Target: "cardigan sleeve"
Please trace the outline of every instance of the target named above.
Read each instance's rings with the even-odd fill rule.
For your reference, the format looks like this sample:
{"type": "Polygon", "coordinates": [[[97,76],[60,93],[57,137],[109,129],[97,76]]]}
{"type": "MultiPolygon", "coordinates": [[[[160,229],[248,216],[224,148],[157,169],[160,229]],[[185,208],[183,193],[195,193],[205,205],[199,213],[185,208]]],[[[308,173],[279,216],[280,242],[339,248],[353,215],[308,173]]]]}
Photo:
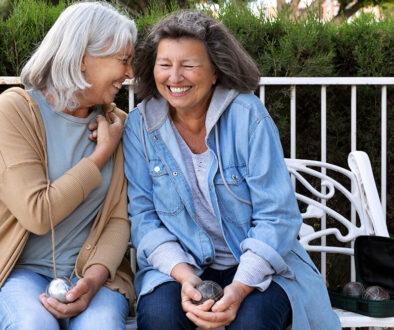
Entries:
{"type": "MultiPolygon", "coordinates": [[[[103,205],[97,217],[97,221],[94,226],[78,257],[76,270],[78,275],[83,276],[87,269],[94,264],[100,264],[106,267],[109,272],[109,281],[114,281],[117,270],[121,263],[128,247],[128,243],[130,239],[130,222],[128,218],[127,207],[127,182],[124,174],[122,142],[118,146],[114,155],[114,167],[110,185],[103,205]]],[[[124,122],[126,118],[126,113],[121,110],[112,107],[112,111],[124,122]]]]}
{"type": "MultiPolygon", "coordinates": [[[[83,267],[82,274],[84,274],[89,267],[94,264],[100,264],[106,267],[109,272],[109,280],[111,281],[115,279],[116,272],[124,257],[130,238],[130,223],[127,212],[127,183],[122,170],[115,169],[121,171],[117,175],[123,177],[120,193],[116,194],[116,198],[114,197],[110,203],[112,208],[109,212],[108,218],[104,219],[101,214],[97,215],[102,218],[100,221],[106,222],[105,226],[97,242],[94,246],[92,251],[83,267]]],[[[82,249],[88,249],[93,246],[88,240],[82,249]]],[[[83,258],[83,251],[80,257],[83,258]]]]}
{"type": "Polygon", "coordinates": [[[46,234],[51,229],[50,216],[54,226],[60,222],[72,212],[88,195],[91,191],[101,183],[101,174],[97,166],[91,161],[85,158],[52,183],[47,176],[47,170],[45,148],[45,132],[38,115],[24,97],[14,92],[17,96],[8,94],[0,96],[0,199],[25,229],[38,235],[46,234]]]}

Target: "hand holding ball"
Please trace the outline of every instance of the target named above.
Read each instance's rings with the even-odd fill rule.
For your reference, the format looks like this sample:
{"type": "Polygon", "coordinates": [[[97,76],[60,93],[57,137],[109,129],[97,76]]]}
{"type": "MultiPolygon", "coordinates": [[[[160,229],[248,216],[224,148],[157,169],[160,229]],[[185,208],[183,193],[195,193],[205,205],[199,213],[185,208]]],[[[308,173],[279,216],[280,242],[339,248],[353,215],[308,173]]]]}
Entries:
{"type": "Polygon", "coordinates": [[[220,286],[220,285],[213,281],[200,281],[195,288],[199,291],[202,297],[199,301],[192,300],[192,303],[197,305],[201,305],[202,304],[206,301],[210,299],[214,300],[215,302],[222,298],[223,296],[223,290],[220,286]]]}
{"type": "Polygon", "coordinates": [[[69,279],[65,277],[60,277],[62,278],[56,278],[51,281],[48,285],[46,289],[46,294],[48,298],[51,297],[57,300],[62,303],[67,303],[66,296],[67,293],[73,288],[75,284],[69,279]]]}

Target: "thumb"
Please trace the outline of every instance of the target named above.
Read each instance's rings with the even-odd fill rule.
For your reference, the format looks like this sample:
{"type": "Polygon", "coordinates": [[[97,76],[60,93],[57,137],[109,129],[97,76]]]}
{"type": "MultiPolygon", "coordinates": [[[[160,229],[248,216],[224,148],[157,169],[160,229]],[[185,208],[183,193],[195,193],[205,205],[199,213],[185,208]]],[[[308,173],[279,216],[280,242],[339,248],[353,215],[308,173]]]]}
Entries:
{"type": "Polygon", "coordinates": [[[82,280],[79,280],[73,288],[67,293],[66,298],[68,302],[71,302],[77,300],[79,297],[88,292],[88,287],[86,283],[82,280]]]}
{"type": "Polygon", "coordinates": [[[232,302],[230,298],[228,296],[224,296],[214,304],[211,309],[214,312],[222,312],[228,309],[232,302]]]}
{"type": "Polygon", "coordinates": [[[115,113],[111,112],[109,113],[108,114],[108,115],[110,119],[113,124],[121,124],[121,120],[120,119],[115,113]]]}
{"type": "Polygon", "coordinates": [[[101,123],[106,121],[105,117],[101,115],[97,115],[96,120],[98,125],[101,123]]]}

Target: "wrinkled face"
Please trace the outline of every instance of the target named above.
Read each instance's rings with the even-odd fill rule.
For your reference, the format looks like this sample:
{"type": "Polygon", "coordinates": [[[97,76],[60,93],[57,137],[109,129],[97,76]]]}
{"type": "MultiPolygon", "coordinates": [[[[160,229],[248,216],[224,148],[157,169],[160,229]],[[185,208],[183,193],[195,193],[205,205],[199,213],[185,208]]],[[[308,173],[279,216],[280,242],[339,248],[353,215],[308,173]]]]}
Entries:
{"type": "Polygon", "coordinates": [[[91,84],[92,86],[86,90],[79,98],[82,107],[89,107],[96,104],[108,104],[112,102],[120,89],[124,80],[133,78],[134,74],[131,65],[134,52],[134,48],[131,45],[118,53],[112,55],[101,57],[94,57],[87,53],[84,55],[81,68],[87,82],[91,84]]]}
{"type": "Polygon", "coordinates": [[[188,38],[174,39],[170,39],[166,38],[161,40],[158,45],[157,54],[154,70],[154,76],[156,85],[159,92],[169,103],[176,111],[192,112],[193,111],[207,111],[213,91],[213,86],[217,80],[217,76],[214,68],[211,63],[204,44],[202,41],[188,38]]]}

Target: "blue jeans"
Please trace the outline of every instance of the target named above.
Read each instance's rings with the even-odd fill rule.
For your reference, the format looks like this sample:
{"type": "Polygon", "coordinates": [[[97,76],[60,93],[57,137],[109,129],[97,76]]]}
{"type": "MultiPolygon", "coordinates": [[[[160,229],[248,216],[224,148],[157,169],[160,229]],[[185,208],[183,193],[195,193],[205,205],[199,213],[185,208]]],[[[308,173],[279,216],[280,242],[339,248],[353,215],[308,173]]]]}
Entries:
{"type": "MultiPolygon", "coordinates": [[[[241,304],[236,319],[225,329],[234,330],[275,330],[284,329],[291,323],[291,308],[289,300],[283,289],[276,282],[272,282],[265,292],[255,290],[249,295],[245,299],[241,304]]],[[[151,293],[141,297],[138,306],[138,315],[137,322],[139,330],[158,330],[195,329],[196,327],[186,316],[181,306],[181,285],[177,282],[168,282],[159,286],[151,293]]],[[[211,269],[207,269],[201,277],[204,280],[212,280],[224,287],[231,283],[236,271],[236,267],[223,271],[218,271],[211,269]]]]}
{"type": "MultiPolygon", "coordinates": [[[[55,330],[61,328],[86,330],[89,329],[101,329],[105,330],[112,329],[125,329],[125,320],[129,312],[128,301],[119,293],[103,287],[98,291],[90,303],[87,309],[77,316],[70,319],[58,320],[47,311],[41,303],[39,296],[45,292],[47,285],[51,279],[26,269],[14,269],[4,284],[0,289],[0,329],[8,329],[23,330],[27,329],[36,330],[55,330]]],[[[73,277],[73,282],[78,281],[77,277],[73,277]]]]}

